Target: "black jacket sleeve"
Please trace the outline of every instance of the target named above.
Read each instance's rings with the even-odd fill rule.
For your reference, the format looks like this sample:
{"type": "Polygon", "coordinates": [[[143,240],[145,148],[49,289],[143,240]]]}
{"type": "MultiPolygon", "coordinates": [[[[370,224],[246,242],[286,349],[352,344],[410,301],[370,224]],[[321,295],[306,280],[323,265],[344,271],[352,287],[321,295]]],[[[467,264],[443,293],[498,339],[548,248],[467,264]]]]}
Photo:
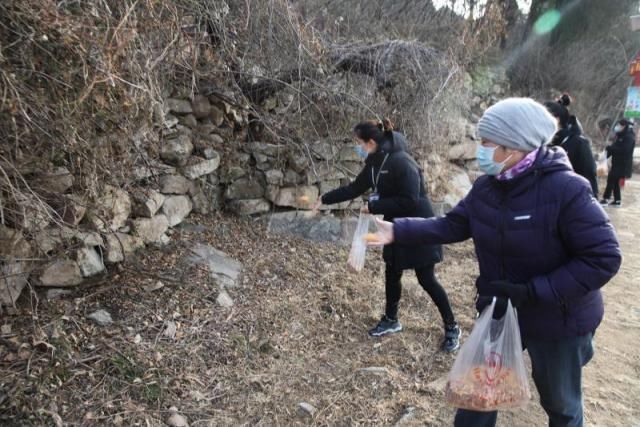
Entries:
{"type": "Polygon", "coordinates": [[[616,142],[614,142],[614,143],[605,147],[606,153],[608,158],[612,156],[613,154],[618,152],[620,147],[616,146],[616,142]]]}
{"type": "Polygon", "coordinates": [[[573,168],[576,173],[580,173],[579,170],[581,166],[580,149],[579,145],[580,141],[577,139],[566,142],[563,146],[562,146],[565,150],[571,164],[573,168]]]}
{"type": "Polygon", "coordinates": [[[368,174],[371,167],[367,165],[362,170],[355,179],[355,180],[346,186],[344,186],[326,193],[321,197],[322,203],[326,205],[339,203],[356,198],[366,192],[371,186],[370,180],[368,174]]]}
{"type": "Polygon", "coordinates": [[[607,157],[614,155],[623,155],[627,151],[629,146],[633,144],[633,140],[629,138],[629,135],[625,135],[621,138],[618,138],[614,143],[606,147],[607,157]]]}
{"type": "Polygon", "coordinates": [[[369,211],[373,214],[381,214],[385,216],[392,217],[412,216],[412,213],[416,211],[419,202],[420,188],[421,181],[418,169],[406,164],[399,163],[392,169],[395,193],[392,197],[387,197],[374,201],[369,202],[368,207],[369,211]]]}

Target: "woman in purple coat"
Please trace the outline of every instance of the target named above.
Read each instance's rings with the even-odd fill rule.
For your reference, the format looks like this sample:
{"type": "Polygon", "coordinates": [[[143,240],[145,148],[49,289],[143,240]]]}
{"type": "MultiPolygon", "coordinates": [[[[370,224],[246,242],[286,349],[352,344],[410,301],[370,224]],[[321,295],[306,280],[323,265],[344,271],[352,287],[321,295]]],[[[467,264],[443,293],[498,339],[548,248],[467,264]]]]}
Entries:
{"type": "MultiPolygon", "coordinates": [[[[607,216],[592,194],[589,181],[573,172],[565,152],[559,148],[546,146],[556,131],[555,120],[540,103],[524,98],[510,98],[502,101],[487,109],[478,124],[478,135],[482,138],[477,150],[478,163],[485,175],[477,179],[468,195],[445,217],[425,219],[396,219],[392,222],[380,222],[379,241],[383,244],[407,245],[451,243],[473,238],[480,273],[476,281],[478,296],[476,307],[480,311],[496,296],[503,312],[508,298],[517,309],[522,340],[531,358],[533,378],[551,426],[583,426],[583,414],[581,376],[582,368],[593,356],[592,337],[603,316],[604,307],[600,290],[618,271],[621,261],[620,248],[613,228],[607,216]]],[[[478,412],[459,409],[456,414],[454,426],[495,426],[498,412],[478,412]]]]}

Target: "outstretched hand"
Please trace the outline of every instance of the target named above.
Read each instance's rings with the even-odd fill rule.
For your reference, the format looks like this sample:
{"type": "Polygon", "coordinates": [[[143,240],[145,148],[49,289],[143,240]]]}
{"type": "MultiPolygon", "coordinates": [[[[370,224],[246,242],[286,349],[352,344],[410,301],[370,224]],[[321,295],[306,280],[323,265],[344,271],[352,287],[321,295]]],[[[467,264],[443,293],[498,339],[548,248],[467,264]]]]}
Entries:
{"type": "Polygon", "coordinates": [[[367,242],[368,246],[382,246],[390,244],[394,241],[393,226],[392,222],[385,221],[375,218],[375,223],[377,227],[378,231],[374,235],[374,239],[367,242]]]}

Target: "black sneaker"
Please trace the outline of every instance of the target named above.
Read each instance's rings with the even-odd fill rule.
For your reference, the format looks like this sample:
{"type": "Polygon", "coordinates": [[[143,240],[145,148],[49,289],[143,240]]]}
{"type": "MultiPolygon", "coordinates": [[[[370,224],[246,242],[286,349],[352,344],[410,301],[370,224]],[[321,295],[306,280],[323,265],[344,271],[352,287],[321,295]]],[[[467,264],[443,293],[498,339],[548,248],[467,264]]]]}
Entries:
{"type": "Polygon", "coordinates": [[[612,202],[609,205],[613,207],[620,207],[621,205],[621,200],[616,200],[612,202]]]}
{"type": "Polygon", "coordinates": [[[388,334],[400,332],[402,329],[401,323],[397,320],[389,319],[385,314],[376,326],[368,332],[370,336],[379,337],[388,334]]]}
{"type": "Polygon", "coordinates": [[[461,335],[461,331],[457,323],[453,323],[455,324],[445,326],[445,330],[444,339],[442,346],[442,351],[449,353],[456,351],[460,346],[459,340],[461,335]]]}
{"type": "Polygon", "coordinates": [[[601,199],[599,203],[604,207],[609,205],[609,203],[607,199],[601,199]]]}

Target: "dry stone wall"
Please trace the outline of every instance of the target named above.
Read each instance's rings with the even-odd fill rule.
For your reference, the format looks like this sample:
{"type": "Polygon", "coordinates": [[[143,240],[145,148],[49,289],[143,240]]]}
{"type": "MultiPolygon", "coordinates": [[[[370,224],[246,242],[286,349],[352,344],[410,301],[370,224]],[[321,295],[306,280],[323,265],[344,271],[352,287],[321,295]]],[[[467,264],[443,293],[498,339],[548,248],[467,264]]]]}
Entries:
{"type": "MultiPolygon", "coordinates": [[[[100,193],[90,201],[73,193],[74,177],[66,168],[56,168],[39,176],[39,187],[56,196],[47,198],[49,205],[36,209],[32,207],[48,202],[26,195],[19,202],[9,226],[0,225],[0,305],[12,305],[29,282],[36,287],[65,288],[80,285],[87,279],[104,273],[109,265],[122,262],[135,251],[147,245],[163,245],[170,241],[168,230],[182,223],[192,212],[204,214],[225,208],[239,215],[257,215],[279,210],[309,211],[320,194],[349,181],[361,167],[351,147],[337,145],[329,140],[291,146],[247,140],[248,115],[245,109],[232,102],[233,94],[183,98],[169,98],[154,109],[155,128],[140,131],[142,136],[133,138],[141,159],[130,171],[124,171],[117,183],[102,185],[100,193]]],[[[359,208],[363,202],[359,200],[330,207],[334,209],[359,208]]]]}
{"type": "MultiPolygon", "coordinates": [[[[89,278],[102,274],[109,265],[122,262],[135,251],[147,245],[163,245],[170,241],[168,230],[180,224],[192,213],[204,214],[223,209],[242,215],[269,214],[269,228],[277,232],[294,232],[316,240],[344,241],[349,232],[339,220],[329,216],[314,218],[307,213],[321,194],[350,182],[361,169],[362,163],[353,149],[353,144],[329,139],[285,144],[250,140],[250,110],[231,92],[210,95],[174,96],[153,107],[153,125],[130,137],[137,152],[136,163],[119,174],[115,182],[101,186],[101,192],[90,199],[72,192],[78,187],[75,177],[65,167],[54,167],[36,176],[36,185],[48,197],[38,198],[33,194],[22,194],[16,198],[11,220],[0,226],[0,305],[13,304],[27,284],[53,288],[77,286],[89,278]]],[[[444,187],[446,193],[435,196],[441,200],[434,206],[437,214],[443,214],[467,193],[475,175],[475,125],[482,111],[497,100],[495,93],[504,93],[504,89],[493,83],[492,89],[473,98],[468,118],[461,118],[457,130],[450,135],[450,146],[442,153],[429,153],[422,160],[431,194],[444,187]]],[[[358,210],[363,204],[362,198],[336,205],[320,207],[322,211],[351,209],[358,210]]],[[[292,101],[275,96],[265,101],[273,111],[278,111],[280,104],[292,101]]]]}

